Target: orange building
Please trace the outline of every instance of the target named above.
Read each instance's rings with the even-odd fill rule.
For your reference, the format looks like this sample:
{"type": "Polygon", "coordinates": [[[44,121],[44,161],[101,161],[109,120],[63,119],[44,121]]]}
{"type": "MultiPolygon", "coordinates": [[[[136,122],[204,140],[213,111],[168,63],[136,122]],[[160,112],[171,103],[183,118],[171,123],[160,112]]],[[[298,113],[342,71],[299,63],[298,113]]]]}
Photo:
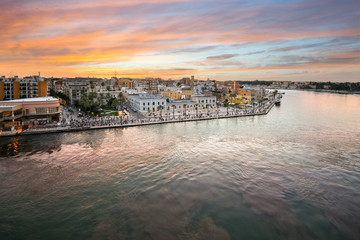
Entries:
{"type": "Polygon", "coordinates": [[[175,100],[176,99],[181,99],[181,92],[179,91],[163,91],[162,93],[161,91],[161,96],[165,98],[170,98],[175,100]]]}
{"type": "Polygon", "coordinates": [[[4,82],[2,81],[0,81],[0,101],[3,101],[4,97],[4,82]]]}
{"type": "Polygon", "coordinates": [[[245,89],[243,88],[238,88],[237,90],[236,88],[235,94],[238,95],[242,96],[243,97],[251,100],[251,91],[245,91],[245,89]]]}
{"type": "Polygon", "coordinates": [[[189,89],[182,89],[184,90],[172,91],[165,91],[161,92],[162,97],[166,98],[170,98],[174,100],[178,100],[183,99],[183,100],[187,99],[187,100],[191,98],[191,95],[194,95],[194,91],[189,89]]]}
{"type": "Polygon", "coordinates": [[[20,82],[18,81],[14,81],[13,84],[13,95],[14,99],[20,99],[20,82]]]}
{"type": "Polygon", "coordinates": [[[118,85],[124,87],[133,88],[133,81],[129,79],[123,79],[125,80],[120,80],[118,81],[118,85]]]}
{"type": "Polygon", "coordinates": [[[46,97],[47,95],[47,82],[45,81],[39,81],[38,84],[38,97],[46,97]]]}

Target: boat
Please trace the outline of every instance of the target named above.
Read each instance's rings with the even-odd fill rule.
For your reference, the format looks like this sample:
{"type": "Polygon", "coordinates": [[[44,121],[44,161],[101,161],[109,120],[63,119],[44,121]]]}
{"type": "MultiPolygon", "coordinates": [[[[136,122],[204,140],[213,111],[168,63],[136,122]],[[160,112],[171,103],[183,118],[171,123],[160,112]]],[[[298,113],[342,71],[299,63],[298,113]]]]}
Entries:
{"type": "Polygon", "coordinates": [[[281,104],[280,98],[277,98],[275,101],[275,105],[278,106],[280,106],[280,102],[281,104]]]}

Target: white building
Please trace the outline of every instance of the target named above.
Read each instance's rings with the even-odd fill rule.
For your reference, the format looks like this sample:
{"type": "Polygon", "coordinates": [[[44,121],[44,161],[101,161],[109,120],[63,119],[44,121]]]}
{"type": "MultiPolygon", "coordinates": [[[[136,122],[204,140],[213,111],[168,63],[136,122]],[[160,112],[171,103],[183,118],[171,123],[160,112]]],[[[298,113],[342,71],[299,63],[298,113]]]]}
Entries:
{"type": "Polygon", "coordinates": [[[196,95],[192,95],[191,97],[191,101],[192,101],[196,104],[201,107],[207,107],[205,106],[212,107],[216,107],[216,97],[214,96],[196,95]]]}
{"type": "Polygon", "coordinates": [[[165,110],[170,111],[168,112],[183,113],[186,111],[186,114],[193,113],[196,111],[200,113],[202,112],[204,113],[208,111],[215,111],[217,107],[216,104],[216,97],[211,97],[203,95],[192,95],[190,100],[174,100],[167,104],[167,108],[165,110]]]}
{"type": "Polygon", "coordinates": [[[129,103],[131,108],[135,111],[142,112],[140,113],[153,112],[158,111],[161,105],[162,109],[166,109],[166,105],[167,103],[165,99],[160,96],[154,95],[129,95],[129,103]]]}

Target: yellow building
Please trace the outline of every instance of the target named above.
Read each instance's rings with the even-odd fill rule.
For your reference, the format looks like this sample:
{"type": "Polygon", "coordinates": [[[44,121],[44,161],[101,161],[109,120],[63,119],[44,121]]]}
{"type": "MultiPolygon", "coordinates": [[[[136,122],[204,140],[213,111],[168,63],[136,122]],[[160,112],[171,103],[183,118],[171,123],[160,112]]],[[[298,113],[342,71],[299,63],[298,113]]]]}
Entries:
{"type": "Polygon", "coordinates": [[[190,99],[192,94],[193,95],[194,95],[194,91],[189,89],[187,90],[183,90],[181,91],[183,98],[181,99],[190,99]]]}
{"type": "Polygon", "coordinates": [[[4,80],[0,81],[0,101],[7,100],[19,99],[20,97],[20,82],[17,80],[12,80],[2,79],[4,80]]]}
{"type": "Polygon", "coordinates": [[[3,101],[4,99],[4,82],[0,81],[0,101],[3,101]]]}
{"type": "Polygon", "coordinates": [[[246,104],[250,103],[252,98],[251,97],[251,93],[250,91],[246,91],[242,88],[236,89],[236,94],[228,94],[226,97],[227,100],[228,98],[228,102],[232,104],[246,104]]]}
{"type": "Polygon", "coordinates": [[[179,91],[174,92],[172,91],[163,91],[165,92],[161,92],[161,96],[165,98],[170,98],[174,100],[181,99],[181,92],[179,91]]]}
{"type": "Polygon", "coordinates": [[[170,98],[174,100],[179,100],[184,99],[182,100],[187,100],[191,98],[191,95],[194,95],[194,91],[192,90],[180,90],[176,91],[165,91],[161,92],[162,97],[166,98],[170,98]]]}
{"type": "Polygon", "coordinates": [[[133,81],[129,79],[125,80],[120,80],[118,81],[118,85],[121,86],[131,88],[133,88],[133,81]]]}
{"type": "Polygon", "coordinates": [[[20,82],[18,81],[14,81],[13,84],[13,93],[14,99],[20,99],[20,82]]]}
{"type": "Polygon", "coordinates": [[[45,81],[39,81],[38,84],[38,97],[46,97],[47,95],[47,82],[45,81]]]}

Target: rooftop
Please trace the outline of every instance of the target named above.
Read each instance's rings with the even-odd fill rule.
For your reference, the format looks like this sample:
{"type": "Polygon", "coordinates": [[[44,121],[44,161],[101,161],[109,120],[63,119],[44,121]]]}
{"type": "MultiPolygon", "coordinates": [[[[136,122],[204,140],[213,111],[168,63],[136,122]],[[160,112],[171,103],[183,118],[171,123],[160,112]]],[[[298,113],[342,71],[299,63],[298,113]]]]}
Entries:
{"type": "Polygon", "coordinates": [[[0,103],[17,103],[32,102],[36,102],[53,101],[58,101],[58,99],[53,97],[39,97],[37,98],[27,98],[19,99],[4,101],[0,101],[0,103]]]}

